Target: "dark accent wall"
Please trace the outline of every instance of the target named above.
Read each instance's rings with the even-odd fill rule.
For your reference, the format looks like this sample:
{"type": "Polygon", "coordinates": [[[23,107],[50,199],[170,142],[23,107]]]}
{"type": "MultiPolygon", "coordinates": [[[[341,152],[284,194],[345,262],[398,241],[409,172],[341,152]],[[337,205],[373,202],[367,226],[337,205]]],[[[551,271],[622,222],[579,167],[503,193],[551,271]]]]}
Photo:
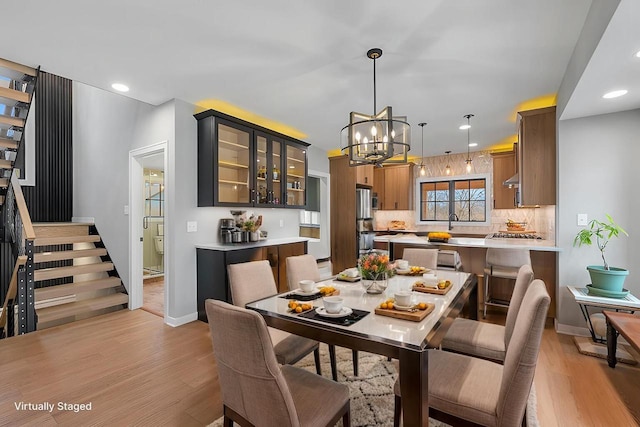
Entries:
{"type": "Polygon", "coordinates": [[[35,131],[35,163],[36,185],[32,187],[24,186],[23,191],[30,214],[32,222],[64,222],[71,221],[73,204],[73,167],[72,144],[72,80],[44,72],[40,72],[36,88],[35,111],[33,105],[30,114],[35,113],[36,122],[35,131]]]}

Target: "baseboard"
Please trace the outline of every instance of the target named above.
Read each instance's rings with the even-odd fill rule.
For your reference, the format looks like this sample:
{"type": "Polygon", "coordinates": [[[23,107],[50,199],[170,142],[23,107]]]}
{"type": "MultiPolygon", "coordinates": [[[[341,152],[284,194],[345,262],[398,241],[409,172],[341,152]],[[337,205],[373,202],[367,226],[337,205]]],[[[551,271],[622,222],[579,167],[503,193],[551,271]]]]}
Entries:
{"type": "Polygon", "coordinates": [[[175,318],[168,316],[165,319],[165,323],[170,326],[175,327],[176,327],[198,320],[198,314],[199,313],[196,312],[177,318],[175,318]]]}
{"type": "Polygon", "coordinates": [[[86,223],[95,224],[95,218],[93,217],[72,217],[72,222],[81,223],[86,223]]]}
{"type": "Polygon", "coordinates": [[[556,332],[567,335],[580,336],[585,336],[590,337],[591,335],[587,327],[578,327],[571,325],[569,325],[558,323],[557,318],[555,321],[555,328],[556,332]]]}

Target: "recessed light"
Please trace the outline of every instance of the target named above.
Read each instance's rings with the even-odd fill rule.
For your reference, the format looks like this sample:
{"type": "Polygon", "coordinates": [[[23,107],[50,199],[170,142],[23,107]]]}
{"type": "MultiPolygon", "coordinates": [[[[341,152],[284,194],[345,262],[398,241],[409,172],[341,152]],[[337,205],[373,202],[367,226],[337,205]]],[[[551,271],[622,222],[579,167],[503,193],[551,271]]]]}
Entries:
{"type": "Polygon", "coordinates": [[[640,51],[639,51],[637,52],[636,52],[634,56],[640,58],[640,51]]]}
{"type": "Polygon", "coordinates": [[[624,89],[620,90],[617,90],[609,92],[603,95],[603,98],[607,99],[616,98],[624,95],[627,94],[628,91],[624,89]]]}
{"type": "Polygon", "coordinates": [[[477,143],[469,143],[469,145],[468,143],[469,147],[475,147],[479,144],[477,143]]]}
{"type": "Polygon", "coordinates": [[[115,83],[111,85],[113,89],[122,92],[127,92],[129,91],[129,87],[128,86],[121,83],[115,83]]]}
{"type": "Polygon", "coordinates": [[[471,126],[469,124],[466,124],[459,126],[460,131],[461,130],[465,130],[470,128],[471,126]]]}

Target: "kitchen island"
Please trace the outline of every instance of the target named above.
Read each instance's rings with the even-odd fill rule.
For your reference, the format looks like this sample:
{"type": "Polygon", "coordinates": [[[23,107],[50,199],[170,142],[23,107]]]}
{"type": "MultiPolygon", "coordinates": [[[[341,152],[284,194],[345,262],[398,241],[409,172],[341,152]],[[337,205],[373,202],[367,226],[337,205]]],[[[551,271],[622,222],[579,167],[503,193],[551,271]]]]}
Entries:
{"type": "Polygon", "coordinates": [[[308,238],[293,237],[291,238],[267,239],[254,242],[225,244],[217,243],[208,243],[196,244],[197,258],[197,295],[198,319],[207,322],[204,301],[209,298],[221,300],[232,303],[227,272],[227,265],[252,261],[265,260],[269,261],[279,293],[288,290],[286,271],[286,265],[285,261],[287,257],[306,254],[308,238]]]}
{"type": "MultiPolygon", "coordinates": [[[[384,235],[375,237],[374,242],[375,247],[388,250],[391,259],[401,259],[405,247],[418,247],[457,251],[460,256],[463,271],[475,273],[479,278],[479,289],[478,301],[484,301],[484,271],[487,248],[518,248],[530,250],[532,266],[535,277],[544,281],[552,301],[548,313],[548,317],[555,317],[555,306],[557,259],[557,255],[562,249],[556,246],[553,241],[537,239],[453,237],[447,242],[429,242],[426,237],[404,235],[384,235]]],[[[513,288],[513,281],[497,278],[492,278],[492,294],[501,299],[509,299],[513,288]]]]}

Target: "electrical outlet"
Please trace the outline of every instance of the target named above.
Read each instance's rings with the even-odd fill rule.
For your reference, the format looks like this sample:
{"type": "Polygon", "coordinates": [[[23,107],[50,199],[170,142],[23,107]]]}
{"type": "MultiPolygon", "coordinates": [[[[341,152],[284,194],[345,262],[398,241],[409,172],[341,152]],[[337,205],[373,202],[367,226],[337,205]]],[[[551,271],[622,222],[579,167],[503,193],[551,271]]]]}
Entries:
{"type": "Polygon", "coordinates": [[[193,232],[197,232],[197,222],[195,221],[188,221],[187,224],[187,231],[188,233],[193,232]]]}
{"type": "Polygon", "coordinates": [[[281,219],[280,218],[279,225],[281,228],[284,227],[284,221],[285,220],[281,219]]]}
{"type": "Polygon", "coordinates": [[[588,224],[588,218],[587,214],[577,214],[577,225],[580,226],[587,226],[588,224]]]}
{"type": "Polygon", "coordinates": [[[129,207],[128,205],[124,205],[124,211],[123,209],[124,215],[128,215],[129,213],[129,207]]]}

